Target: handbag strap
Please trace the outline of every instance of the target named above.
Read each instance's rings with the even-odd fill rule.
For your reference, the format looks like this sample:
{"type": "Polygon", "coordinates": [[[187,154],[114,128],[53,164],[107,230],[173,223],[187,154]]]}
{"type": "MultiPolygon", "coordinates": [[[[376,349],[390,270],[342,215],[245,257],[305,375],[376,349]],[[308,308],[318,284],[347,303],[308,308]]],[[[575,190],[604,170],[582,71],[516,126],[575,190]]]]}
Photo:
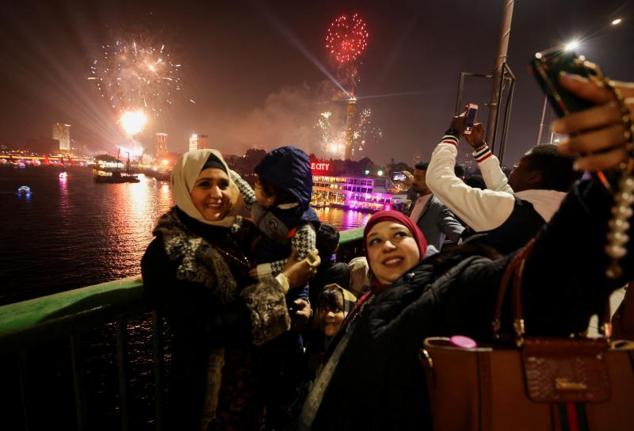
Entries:
{"type": "Polygon", "coordinates": [[[501,327],[502,313],[504,302],[509,285],[513,286],[512,292],[513,310],[513,325],[516,335],[516,340],[523,339],[524,329],[524,325],[522,316],[521,293],[521,281],[524,265],[526,258],[532,249],[535,239],[531,239],[527,245],[520,249],[511,259],[507,265],[504,272],[499,286],[497,295],[494,319],[492,323],[493,336],[495,340],[501,338],[501,327]]]}
{"type": "MultiPolygon", "coordinates": [[[[535,239],[531,239],[528,243],[515,254],[508,264],[502,277],[498,291],[495,311],[495,315],[492,325],[494,339],[501,339],[501,323],[504,300],[510,283],[512,285],[511,296],[513,327],[515,338],[515,343],[518,347],[522,347],[524,343],[525,329],[525,322],[523,316],[521,292],[522,286],[522,279],[526,261],[534,247],[535,239]]],[[[599,331],[608,342],[611,337],[612,333],[612,325],[610,319],[609,301],[607,301],[600,317],[601,323],[599,327],[599,331]]]]}

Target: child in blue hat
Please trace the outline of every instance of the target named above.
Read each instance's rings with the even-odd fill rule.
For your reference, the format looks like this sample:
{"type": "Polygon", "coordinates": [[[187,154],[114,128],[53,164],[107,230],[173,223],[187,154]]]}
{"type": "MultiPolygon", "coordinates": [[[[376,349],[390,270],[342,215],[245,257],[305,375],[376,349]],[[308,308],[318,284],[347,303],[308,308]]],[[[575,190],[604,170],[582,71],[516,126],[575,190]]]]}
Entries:
{"type": "Polygon", "coordinates": [[[319,220],[316,213],[310,206],[312,191],[312,176],[308,155],[298,147],[285,146],[270,151],[255,168],[255,172],[258,176],[254,191],[249,184],[232,171],[230,175],[240,190],[246,205],[250,207],[253,220],[262,235],[255,247],[254,253],[257,265],[251,274],[259,278],[276,275],[281,272],[292,250],[296,249],[297,259],[304,259],[311,251],[316,249],[316,231],[319,225],[319,220]]]}

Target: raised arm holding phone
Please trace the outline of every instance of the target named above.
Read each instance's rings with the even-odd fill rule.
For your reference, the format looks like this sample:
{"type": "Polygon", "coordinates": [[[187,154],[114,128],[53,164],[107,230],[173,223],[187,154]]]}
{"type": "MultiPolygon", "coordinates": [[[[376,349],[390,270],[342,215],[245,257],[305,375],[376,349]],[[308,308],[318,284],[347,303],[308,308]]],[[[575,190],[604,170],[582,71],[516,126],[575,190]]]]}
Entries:
{"type": "Polygon", "coordinates": [[[474,241],[492,247],[502,253],[510,252],[524,245],[555,212],[564,196],[576,177],[570,159],[559,154],[554,145],[539,145],[522,157],[507,180],[500,168],[499,162],[484,143],[482,125],[475,123],[469,135],[463,135],[466,128],[466,113],[453,118],[448,129],[432,155],[427,173],[427,183],[432,192],[470,228],[471,232],[463,236],[468,241],[474,241]],[[480,166],[487,188],[483,190],[469,186],[453,174],[459,141],[462,135],[475,150],[474,155],[480,166]]]}

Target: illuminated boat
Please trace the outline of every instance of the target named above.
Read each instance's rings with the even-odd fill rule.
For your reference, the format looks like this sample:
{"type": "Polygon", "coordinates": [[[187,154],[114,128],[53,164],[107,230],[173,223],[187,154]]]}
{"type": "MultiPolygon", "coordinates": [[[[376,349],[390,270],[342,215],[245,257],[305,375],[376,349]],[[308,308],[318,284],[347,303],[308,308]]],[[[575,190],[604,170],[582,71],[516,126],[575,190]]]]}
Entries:
{"type": "Polygon", "coordinates": [[[124,163],[117,158],[109,155],[100,155],[95,158],[95,164],[93,170],[93,178],[96,183],[137,183],[140,181],[138,176],[130,173],[129,160],[124,171],[124,163]]]}
{"type": "Polygon", "coordinates": [[[20,196],[30,196],[31,194],[31,190],[29,186],[27,186],[23,185],[23,186],[18,187],[17,191],[17,195],[20,196]]]}
{"type": "Polygon", "coordinates": [[[329,163],[312,163],[313,181],[313,195],[311,203],[314,207],[336,207],[360,211],[373,212],[392,209],[396,200],[400,200],[402,196],[396,196],[394,192],[394,186],[388,177],[382,176],[334,176],[328,175],[329,163]]]}
{"type": "Polygon", "coordinates": [[[140,182],[140,181],[137,175],[129,174],[124,172],[116,171],[102,171],[97,169],[93,169],[93,176],[95,183],[136,183],[140,182]]]}

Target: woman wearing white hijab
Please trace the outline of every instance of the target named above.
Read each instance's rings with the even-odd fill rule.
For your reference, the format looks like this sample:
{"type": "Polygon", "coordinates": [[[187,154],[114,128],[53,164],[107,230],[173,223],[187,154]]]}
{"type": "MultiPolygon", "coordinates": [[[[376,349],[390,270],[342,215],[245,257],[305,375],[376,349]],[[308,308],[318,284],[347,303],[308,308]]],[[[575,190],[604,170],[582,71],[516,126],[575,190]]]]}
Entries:
{"type": "Polygon", "coordinates": [[[145,289],[148,296],[165,315],[173,332],[172,384],[168,395],[170,425],[176,429],[257,429],[263,417],[253,354],[254,345],[260,345],[289,330],[290,320],[284,297],[290,285],[304,281],[310,273],[308,263],[300,262],[290,265],[277,277],[254,283],[247,273],[251,267],[248,254],[250,242],[257,231],[237,214],[239,193],[228,174],[228,168],[219,151],[207,149],[187,152],[180,157],[172,173],[173,194],[176,205],[160,218],[154,231],[155,238],[148,247],[141,263],[145,289]]]}

